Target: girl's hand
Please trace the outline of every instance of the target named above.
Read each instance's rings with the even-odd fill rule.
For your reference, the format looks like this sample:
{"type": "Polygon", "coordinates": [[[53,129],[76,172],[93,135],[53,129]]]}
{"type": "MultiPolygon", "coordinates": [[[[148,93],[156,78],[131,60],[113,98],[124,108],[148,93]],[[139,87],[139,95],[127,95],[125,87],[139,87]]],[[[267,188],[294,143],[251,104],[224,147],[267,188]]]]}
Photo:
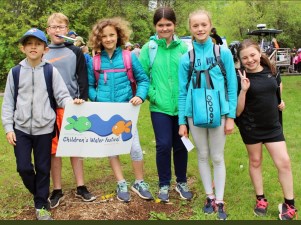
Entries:
{"type": "Polygon", "coordinates": [[[282,111],[285,109],[285,103],[282,99],[281,102],[278,106],[278,108],[281,112],[282,111]]]}
{"type": "Polygon", "coordinates": [[[240,70],[238,70],[241,81],[241,90],[246,92],[249,88],[250,86],[250,82],[248,78],[247,79],[246,74],[245,69],[242,74],[240,70]]]}
{"type": "Polygon", "coordinates": [[[226,118],[225,123],[224,131],[225,135],[228,135],[233,133],[234,129],[234,123],[235,125],[234,120],[233,118],[226,118]]]}
{"type": "Polygon", "coordinates": [[[186,136],[184,137],[188,137],[188,135],[187,126],[183,124],[179,126],[179,134],[181,137],[186,136]]]}
{"type": "Polygon", "coordinates": [[[134,97],[130,100],[130,104],[131,103],[135,106],[141,104],[142,104],[143,101],[142,100],[140,97],[134,96],[136,97],[134,97]]]}
{"type": "Polygon", "coordinates": [[[10,144],[14,146],[16,145],[16,136],[14,131],[10,131],[12,132],[8,132],[6,135],[7,140],[9,143],[10,144]]]}
{"type": "Polygon", "coordinates": [[[76,97],[73,101],[74,104],[81,104],[85,102],[85,100],[81,99],[77,99],[76,97]]]}

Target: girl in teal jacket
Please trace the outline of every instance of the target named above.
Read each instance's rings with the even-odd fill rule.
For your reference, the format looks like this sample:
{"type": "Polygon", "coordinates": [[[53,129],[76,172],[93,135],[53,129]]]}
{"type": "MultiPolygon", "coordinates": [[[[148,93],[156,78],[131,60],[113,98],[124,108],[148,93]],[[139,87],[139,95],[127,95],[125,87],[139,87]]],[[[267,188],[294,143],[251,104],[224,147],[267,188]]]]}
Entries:
{"type": "MultiPolygon", "coordinates": [[[[220,46],[220,51],[221,59],[224,64],[226,71],[227,90],[225,89],[224,78],[219,66],[213,67],[209,72],[215,89],[219,90],[220,94],[221,116],[222,114],[221,126],[214,128],[202,128],[193,125],[192,114],[192,102],[191,98],[192,80],[195,80],[195,72],[193,72],[190,82],[188,81],[190,60],[188,53],[182,56],[179,68],[179,123],[180,127],[179,131],[179,135],[188,137],[187,121],[198,152],[198,158],[199,170],[206,194],[206,201],[203,210],[207,215],[217,211],[217,219],[225,220],[227,217],[224,207],[224,202],[223,200],[226,175],[224,157],[224,147],[226,139],[226,135],[232,133],[234,129],[234,119],[236,114],[237,96],[237,81],[232,54],[229,49],[224,48],[220,46]],[[213,189],[211,172],[209,160],[209,155],[213,163],[215,188],[213,189]],[[228,96],[228,101],[226,99],[226,90],[228,96]]],[[[206,70],[216,61],[213,49],[213,43],[209,35],[212,27],[211,19],[208,12],[201,10],[190,13],[189,20],[190,31],[193,37],[193,46],[195,54],[194,67],[195,70],[206,70]]],[[[206,81],[204,73],[201,73],[201,83],[202,87],[206,81]]]]}
{"type": "MultiPolygon", "coordinates": [[[[131,85],[126,72],[101,72],[97,82],[93,72],[92,63],[90,63],[88,67],[89,99],[96,102],[129,102],[135,105],[142,104],[147,95],[149,84],[149,80],[135,54],[131,53],[132,68],[135,79],[137,83],[137,91],[135,96],[133,96],[131,85]],[[97,87],[94,86],[97,83],[97,87]]],[[[101,50],[101,68],[98,70],[119,69],[124,69],[125,65],[124,64],[121,46],[127,42],[131,33],[128,22],[120,18],[101,19],[94,25],[90,35],[89,41],[95,51],[99,49],[101,50]]],[[[149,191],[148,184],[143,181],[143,156],[137,131],[133,136],[133,142],[131,150],[131,156],[136,180],[130,188],[143,199],[154,199],[149,191]]],[[[117,180],[117,199],[124,202],[130,202],[130,194],[128,191],[127,184],[122,173],[120,161],[118,156],[109,157],[112,169],[117,180]]]]}
{"type": "Polygon", "coordinates": [[[151,117],[156,140],[156,160],[159,179],[159,193],[158,198],[163,202],[169,202],[169,191],[171,183],[171,154],[173,148],[173,156],[176,179],[176,189],[182,199],[192,199],[192,194],[188,189],[186,176],[188,155],[185,146],[184,146],[178,133],[178,95],[179,91],[178,86],[178,67],[180,58],[187,50],[187,45],[174,35],[176,20],[175,12],[170,8],[160,8],[155,11],[153,21],[156,31],[156,35],[150,38],[150,42],[146,43],[142,48],[139,59],[146,72],[150,77],[150,88],[148,93],[148,97],[150,104],[151,117]],[[154,60],[151,58],[155,55],[154,60]]]}

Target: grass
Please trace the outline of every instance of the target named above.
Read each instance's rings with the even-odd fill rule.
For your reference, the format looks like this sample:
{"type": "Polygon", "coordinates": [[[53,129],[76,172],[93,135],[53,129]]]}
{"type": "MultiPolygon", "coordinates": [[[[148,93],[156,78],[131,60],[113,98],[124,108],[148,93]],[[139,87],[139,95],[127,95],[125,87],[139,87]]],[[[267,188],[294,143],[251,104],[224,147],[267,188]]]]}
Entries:
{"type": "MultiPolygon", "coordinates": [[[[269,201],[269,209],[267,217],[263,218],[259,218],[254,216],[252,211],[255,203],[254,190],[248,172],[248,160],[247,153],[241,140],[237,127],[235,133],[227,138],[225,149],[225,156],[227,175],[225,194],[226,207],[230,220],[277,220],[278,216],[277,206],[283,201],[282,191],[277,176],[277,171],[267,151],[264,151],[264,158],[263,169],[265,193],[269,201]]],[[[301,209],[301,183],[299,178],[301,169],[301,152],[299,146],[301,146],[300,132],[301,102],[301,76],[291,77],[283,77],[283,81],[284,89],[283,98],[286,103],[286,109],[283,114],[284,120],[284,131],[292,164],[296,205],[297,209],[301,209]]],[[[23,185],[19,176],[16,171],[15,159],[12,147],[7,142],[1,125],[0,132],[1,151],[0,160],[1,165],[0,176],[0,219],[4,219],[9,218],[19,213],[27,205],[32,205],[32,201],[31,196],[23,185]]],[[[157,183],[158,181],[155,160],[155,140],[148,110],[148,102],[145,102],[141,108],[138,125],[142,147],[145,152],[145,180],[150,183],[151,189],[153,193],[157,193],[157,183]]],[[[115,189],[115,184],[111,169],[106,158],[95,159],[93,158],[85,158],[85,181],[92,190],[103,190],[104,193],[112,193],[115,189]],[[111,182],[105,182],[105,185],[98,184],[94,180],[107,179],[111,182]]],[[[205,216],[202,211],[202,207],[205,196],[198,170],[196,153],[195,149],[189,153],[188,176],[191,181],[191,188],[196,196],[191,204],[193,212],[191,220],[215,220],[215,216],[205,216]]],[[[63,158],[63,188],[66,190],[75,188],[75,183],[71,168],[70,163],[68,158],[63,158]]],[[[126,179],[131,182],[134,178],[129,155],[122,155],[121,158],[126,179]]],[[[166,220],[170,219],[181,218],[179,214],[186,213],[180,211],[169,214],[150,212],[150,219],[153,220],[161,219],[166,220]]],[[[0,102],[2,104],[2,96],[0,102]]]]}

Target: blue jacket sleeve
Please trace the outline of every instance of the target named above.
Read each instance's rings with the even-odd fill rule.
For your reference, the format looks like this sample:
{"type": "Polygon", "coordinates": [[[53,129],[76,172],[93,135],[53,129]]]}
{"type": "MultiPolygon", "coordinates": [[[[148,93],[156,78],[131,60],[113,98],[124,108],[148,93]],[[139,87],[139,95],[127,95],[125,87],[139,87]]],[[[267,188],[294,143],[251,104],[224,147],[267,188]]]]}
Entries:
{"type": "Polygon", "coordinates": [[[186,124],[187,124],[185,113],[186,107],[186,100],[188,91],[187,90],[187,86],[189,71],[189,60],[188,53],[187,53],[183,55],[180,60],[178,73],[179,79],[179,90],[178,105],[178,109],[179,125],[186,124]]]}
{"type": "Polygon", "coordinates": [[[237,80],[235,68],[234,64],[233,57],[229,49],[224,49],[224,51],[221,51],[221,58],[225,66],[226,72],[228,93],[229,103],[229,112],[226,116],[229,118],[236,118],[237,98],[237,88],[238,88],[237,84],[237,80]]]}
{"type": "Polygon", "coordinates": [[[141,64],[135,54],[132,51],[131,55],[132,61],[132,67],[134,76],[137,83],[137,89],[136,96],[140,97],[143,101],[146,99],[148,93],[149,85],[149,79],[144,70],[141,64]]]}

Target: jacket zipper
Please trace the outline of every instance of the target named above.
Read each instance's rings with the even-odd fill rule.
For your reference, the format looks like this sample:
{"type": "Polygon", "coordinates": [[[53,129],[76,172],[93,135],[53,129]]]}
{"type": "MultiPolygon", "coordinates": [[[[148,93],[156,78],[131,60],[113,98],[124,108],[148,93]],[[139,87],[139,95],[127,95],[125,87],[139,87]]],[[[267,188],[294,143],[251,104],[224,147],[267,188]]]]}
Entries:
{"type": "Polygon", "coordinates": [[[32,136],[32,127],[33,113],[33,105],[34,91],[34,67],[32,70],[32,91],[31,106],[31,113],[30,128],[30,133],[32,136]]]}

